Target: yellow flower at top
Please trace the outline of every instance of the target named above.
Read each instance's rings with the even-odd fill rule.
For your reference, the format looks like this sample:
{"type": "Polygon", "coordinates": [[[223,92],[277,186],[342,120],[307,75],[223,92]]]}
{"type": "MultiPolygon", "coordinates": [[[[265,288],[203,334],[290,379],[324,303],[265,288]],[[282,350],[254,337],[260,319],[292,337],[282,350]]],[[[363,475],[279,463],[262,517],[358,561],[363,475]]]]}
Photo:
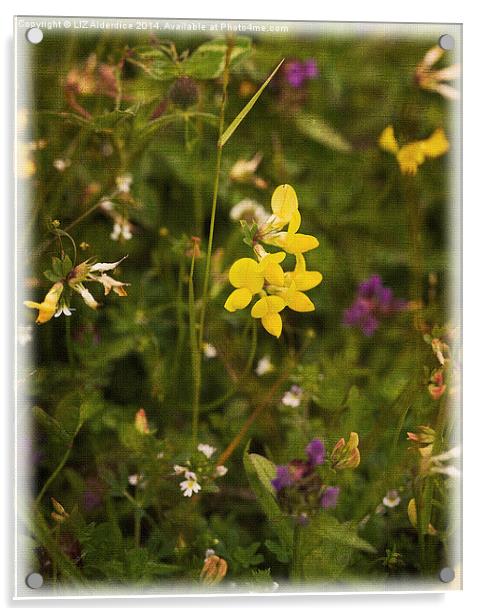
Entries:
{"type": "Polygon", "coordinates": [[[400,147],[395,136],[393,126],[390,125],[383,130],[379,138],[379,144],[380,148],[394,155],[397,159],[402,174],[411,175],[415,175],[420,165],[423,164],[426,158],[436,158],[441,156],[449,150],[450,145],[443,129],[439,128],[434,131],[431,136],[424,140],[414,141],[400,147]]]}
{"type": "Polygon", "coordinates": [[[295,190],[287,184],[276,187],[271,200],[272,215],[258,227],[254,226],[249,241],[252,245],[257,260],[252,258],[241,258],[234,262],[229,271],[229,281],[235,288],[227,298],[224,307],[230,312],[243,309],[249,305],[256,294],[261,298],[252,306],[251,317],[260,319],[263,326],[272,336],[280,337],[282,330],[282,320],[280,314],[285,307],[298,312],[306,312],[315,310],[315,306],[304,292],[317,286],[322,280],[321,272],[307,270],[303,253],[317,247],[319,243],[315,237],[298,233],[301,223],[298,200],[295,190]],[[286,273],[281,266],[287,253],[294,254],[296,259],[295,270],[286,273]],[[274,245],[284,249],[280,252],[268,253],[262,244],[274,245]],[[289,230],[283,231],[287,224],[289,230]]]}

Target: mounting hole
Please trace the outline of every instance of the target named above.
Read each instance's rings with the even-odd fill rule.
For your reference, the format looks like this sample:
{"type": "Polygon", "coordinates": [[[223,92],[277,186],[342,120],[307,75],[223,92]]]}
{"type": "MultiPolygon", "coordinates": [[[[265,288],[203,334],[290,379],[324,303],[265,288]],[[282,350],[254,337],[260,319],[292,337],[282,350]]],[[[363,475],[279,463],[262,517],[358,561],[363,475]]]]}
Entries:
{"type": "Polygon", "coordinates": [[[39,44],[43,39],[43,33],[41,29],[37,27],[33,27],[26,31],[26,37],[29,42],[33,44],[39,44]]]}
{"type": "Polygon", "coordinates": [[[448,34],[443,34],[439,39],[439,46],[444,50],[453,50],[455,45],[455,42],[454,37],[448,34]]]}
{"type": "Polygon", "coordinates": [[[26,578],[26,584],[29,588],[34,589],[38,589],[42,587],[43,585],[43,576],[36,572],[34,572],[29,574],[26,578]]]}
{"type": "Polygon", "coordinates": [[[445,567],[440,571],[439,576],[441,581],[445,583],[447,583],[452,582],[455,578],[455,573],[452,567],[445,567]]]}

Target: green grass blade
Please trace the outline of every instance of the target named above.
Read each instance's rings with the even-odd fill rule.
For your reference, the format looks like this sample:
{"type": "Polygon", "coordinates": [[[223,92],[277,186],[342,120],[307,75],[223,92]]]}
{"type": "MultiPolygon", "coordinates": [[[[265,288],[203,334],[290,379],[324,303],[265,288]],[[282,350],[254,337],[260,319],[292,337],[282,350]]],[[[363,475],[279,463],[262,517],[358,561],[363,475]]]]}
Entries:
{"type": "Polygon", "coordinates": [[[273,78],[281,66],[284,61],[284,57],[261,86],[241,111],[222,134],[218,142],[218,147],[223,147],[230,138],[258,100],[264,90],[273,78]]]}

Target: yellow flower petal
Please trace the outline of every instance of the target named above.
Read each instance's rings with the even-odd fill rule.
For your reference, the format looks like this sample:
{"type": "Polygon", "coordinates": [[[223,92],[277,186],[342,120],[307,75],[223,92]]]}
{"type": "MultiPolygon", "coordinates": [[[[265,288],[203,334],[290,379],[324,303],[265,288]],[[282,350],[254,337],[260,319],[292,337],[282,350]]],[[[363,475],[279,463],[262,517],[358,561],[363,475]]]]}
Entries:
{"type": "Polygon", "coordinates": [[[225,309],[231,312],[238,310],[243,309],[249,304],[252,298],[252,294],[249,289],[245,288],[240,288],[234,290],[228,297],[224,305],[225,309]]]}
{"type": "Polygon", "coordinates": [[[240,288],[244,287],[248,289],[253,293],[258,293],[263,288],[264,282],[264,278],[258,263],[254,259],[246,258],[241,258],[234,262],[229,271],[229,280],[234,287],[240,288]]]}
{"type": "Polygon", "coordinates": [[[254,318],[262,318],[268,314],[269,310],[268,302],[266,297],[263,297],[257,301],[253,306],[251,310],[251,316],[254,318]]]}
{"type": "Polygon", "coordinates": [[[269,263],[267,267],[265,268],[264,272],[264,276],[269,283],[269,284],[282,287],[284,284],[284,272],[282,268],[279,264],[275,263],[269,263]]]}
{"type": "Polygon", "coordinates": [[[286,224],[290,221],[295,211],[298,210],[298,199],[295,190],[288,184],[284,184],[277,187],[273,193],[271,201],[272,212],[282,221],[286,224]]]}
{"type": "Polygon", "coordinates": [[[261,318],[265,317],[269,313],[277,313],[284,309],[286,305],[286,301],[281,297],[273,295],[263,297],[254,304],[251,311],[251,316],[254,318],[261,318]]]}
{"type": "Polygon", "coordinates": [[[311,300],[303,293],[297,290],[293,290],[288,292],[285,296],[286,302],[288,307],[293,310],[299,312],[307,312],[314,311],[315,307],[311,300]]]}
{"type": "Polygon", "coordinates": [[[50,289],[41,303],[30,301],[24,301],[24,306],[35,309],[39,311],[36,321],[37,324],[42,324],[50,320],[54,315],[57,309],[58,302],[62,293],[63,285],[61,282],[56,282],[50,289]]]}
{"type": "Polygon", "coordinates": [[[435,158],[440,156],[446,153],[449,149],[450,145],[442,128],[437,128],[433,133],[428,139],[419,142],[422,149],[425,155],[430,158],[435,158]]]}
{"type": "Polygon", "coordinates": [[[421,142],[414,142],[401,147],[397,155],[397,158],[402,174],[415,175],[419,166],[424,162],[425,156],[421,142]]]}
{"type": "Polygon", "coordinates": [[[282,319],[278,313],[268,313],[267,315],[261,318],[261,322],[266,331],[272,335],[278,338],[281,334],[282,330],[282,319]]]}
{"type": "Polygon", "coordinates": [[[301,225],[301,215],[299,211],[300,210],[295,210],[289,223],[288,229],[288,233],[296,233],[299,229],[301,225]]]}
{"type": "Polygon", "coordinates": [[[287,252],[293,254],[303,253],[318,247],[320,242],[313,236],[304,234],[280,232],[271,241],[276,245],[282,248],[287,252]]]}
{"type": "Polygon", "coordinates": [[[380,148],[395,155],[399,152],[399,147],[396,138],[395,138],[393,126],[389,125],[382,132],[379,138],[379,144],[380,148]]]}

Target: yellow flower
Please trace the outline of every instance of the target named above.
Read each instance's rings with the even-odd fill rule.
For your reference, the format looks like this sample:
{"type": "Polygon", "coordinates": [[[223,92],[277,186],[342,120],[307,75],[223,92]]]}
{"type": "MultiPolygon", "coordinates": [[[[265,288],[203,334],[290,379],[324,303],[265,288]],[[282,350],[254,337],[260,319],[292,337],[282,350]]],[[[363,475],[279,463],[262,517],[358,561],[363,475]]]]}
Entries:
{"type": "Polygon", "coordinates": [[[402,174],[411,175],[415,175],[420,165],[424,162],[426,158],[435,158],[441,156],[447,152],[450,146],[443,129],[439,128],[434,131],[431,136],[424,140],[412,142],[400,147],[395,137],[393,127],[388,125],[382,132],[379,138],[379,144],[380,148],[396,156],[402,174]]]}
{"type": "Polygon", "coordinates": [[[263,326],[267,332],[276,337],[281,336],[282,326],[282,321],[279,313],[285,308],[286,304],[285,300],[281,297],[273,295],[268,295],[257,301],[252,308],[251,315],[254,318],[260,318],[263,326]]]}
{"type": "Polygon", "coordinates": [[[396,138],[395,138],[393,126],[390,125],[383,130],[379,138],[379,144],[380,148],[395,155],[396,156],[399,150],[399,147],[396,138]]]}
{"type": "Polygon", "coordinates": [[[315,310],[315,306],[306,294],[298,290],[294,282],[292,282],[289,288],[282,292],[281,296],[285,301],[287,306],[292,310],[299,312],[309,312],[315,310]]]}
{"type": "MultiPolygon", "coordinates": [[[[304,234],[297,233],[301,223],[301,216],[297,208],[291,212],[287,232],[279,232],[270,237],[265,238],[265,242],[279,247],[291,254],[300,254],[318,247],[320,242],[313,236],[304,234]]],[[[280,211],[288,215],[290,211],[286,206],[280,211]]]]}
{"type": "Polygon", "coordinates": [[[60,282],[56,282],[50,289],[41,303],[30,301],[25,301],[24,305],[30,308],[37,309],[39,312],[36,321],[37,324],[42,324],[50,320],[56,312],[58,303],[63,290],[63,284],[60,282]]]}
{"type": "Polygon", "coordinates": [[[271,208],[278,221],[284,226],[290,222],[294,216],[300,217],[298,209],[298,200],[295,190],[288,184],[284,184],[277,187],[273,193],[271,201],[271,208]]]}
{"type": "Polygon", "coordinates": [[[264,283],[264,277],[259,263],[253,259],[249,258],[241,258],[234,262],[229,271],[229,280],[235,289],[229,296],[224,304],[225,309],[231,312],[245,308],[252,300],[253,294],[258,293],[262,290],[264,283]]]}
{"type": "Polygon", "coordinates": [[[259,264],[259,268],[267,282],[273,285],[280,286],[284,286],[284,272],[282,268],[279,264],[286,258],[286,252],[279,252],[277,253],[268,253],[262,258],[259,264]]]}
{"type": "Polygon", "coordinates": [[[321,283],[323,277],[321,273],[317,271],[306,271],[306,262],[302,254],[296,254],[296,264],[294,272],[287,272],[285,276],[288,282],[294,281],[297,291],[306,291],[315,287],[321,283]]]}

